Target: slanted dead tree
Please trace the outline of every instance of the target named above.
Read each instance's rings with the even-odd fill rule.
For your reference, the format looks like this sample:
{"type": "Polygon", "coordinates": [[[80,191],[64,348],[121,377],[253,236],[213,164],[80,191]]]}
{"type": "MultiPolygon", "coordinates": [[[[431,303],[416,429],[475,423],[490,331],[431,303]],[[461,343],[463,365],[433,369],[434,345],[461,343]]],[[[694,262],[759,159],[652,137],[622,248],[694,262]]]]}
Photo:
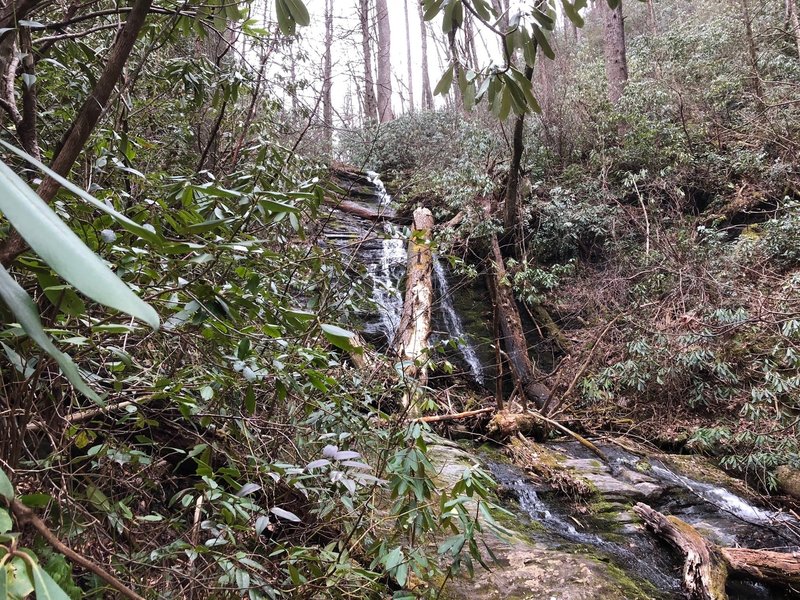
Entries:
{"type": "Polygon", "coordinates": [[[413,227],[407,255],[406,287],[403,310],[395,341],[395,351],[403,364],[403,372],[409,384],[403,399],[403,403],[415,417],[416,411],[413,403],[421,388],[427,384],[427,365],[428,341],[431,330],[431,323],[433,292],[432,273],[433,260],[430,242],[434,221],[431,211],[425,208],[417,208],[413,214],[413,227]]]}

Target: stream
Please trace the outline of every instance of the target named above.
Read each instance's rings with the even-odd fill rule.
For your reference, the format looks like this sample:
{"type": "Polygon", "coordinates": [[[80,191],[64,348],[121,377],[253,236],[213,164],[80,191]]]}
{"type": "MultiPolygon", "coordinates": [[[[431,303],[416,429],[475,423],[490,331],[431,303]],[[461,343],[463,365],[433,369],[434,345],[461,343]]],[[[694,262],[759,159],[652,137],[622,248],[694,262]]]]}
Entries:
{"type": "MultiPolygon", "coordinates": [[[[505,506],[519,517],[515,524],[528,539],[528,552],[540,553],[529,561],[547,563],[546,556],[561,557],[552,560],[553,584],[546,574],[538,573],[536,587],[527,579],[531,598],[638,598],[677,599],[686,597],[681,587],[681,557],[641,526],[630,507],[641,500],[664,514],[680,517],[718,545],[800,552],[800,523],[789,515],[758,506],[738,491],[738,483],[700,457],[636,453],[609,442],[595,442],[611,460],[607,466],[581,444],[571,441],[548,442],[545,447],[559,457],[560,466],[585,479],[597,491],[591,505],[582,509],[567,502],[547,486],[533,480],[525,471],[493,453],[470,447],[467,452],[470,461],[482,463],[500,485],[505,506]],[[558,565],[587,574],[578,584],[595,588],[582,593],[558,583],[558,565]],[[614,573],[622,573],[640,590],[615,593],[605,591],[614,573]]],[[[389,348],[403,310],[402,284],[406,263],[406,241],[398,227],[387,222],[376,223],[336,210],[325,232],[328,242],[337,245],[363,267],[364,275],[359,281],[373,308],[361,315],[364,337],[380,351],[389,348]]],[[[433,273],[435,289],[433,342],[446,342],[447,356],[476,386],[493,385],[494,370],[487,342],[490,335],[485,308],[487,300],[475,286],[450,274],[444,262],[435,256],[433,273]]],[[[394,211],[393,201],[377,174],[368,172],[365,177],[337,183],[350,191],[349,200],[375,210],[394,211]]],[[[755,582],[730,578],[726,589],[732,600],[779,600],[800,598],[800,594],[755,582]]],[[[523,572],[509,558],[506,577],[502,584],[497,573],[475,575],[482,578],[498,576],[497,594],[483,580],[472,591],[452,592],[451,598],[514,598],[508,578],[523,572]]],[[[445,458],[444,466],[454,462],[445,458]]]]}

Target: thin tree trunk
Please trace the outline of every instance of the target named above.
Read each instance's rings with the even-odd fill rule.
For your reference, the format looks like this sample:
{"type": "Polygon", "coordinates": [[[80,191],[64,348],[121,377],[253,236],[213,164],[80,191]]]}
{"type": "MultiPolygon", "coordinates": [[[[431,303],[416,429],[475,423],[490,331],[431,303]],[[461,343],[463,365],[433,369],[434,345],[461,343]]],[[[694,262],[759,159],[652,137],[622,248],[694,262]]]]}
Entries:
{"type": "Polygon", "coordinates": [[[463,68],[460,61],[456,41],[456,31],[454,27],[448,33],[448,43],[450,56],[453,66],[454,71],[453,76],[453,83],[451,89],[453,96],[454,104],[457,110],[462,111],[464,110],[463,98],[459,84],[461,72],[463,68]]]}
{"type": "Polygon", "coordinates": [[[657,34],[657,22],[655,8],[653,0],[647,0],[648,7],[649,25],[652,34],[655,35],[657,34]]]}
{"type": "Polygon", "coordinates": [[[331,154],[333,146],[333,110],[331,93],[332,81],[332,52],[333,30],[332,0],[325,0],[325,43],[324,66],[322,94],[323,92],[323,122],[326,147],[326,153],[331,154]]]}
{"type": "Polygon", "coordinates": [[[604,46],[605,62],[608,90],[608,98],[612,105],[616,105],[621,97],[628,79],[628,73],[624,27],[624,22],[622,10],[622,2],[614,9],[610,8],[606,0],[601,0],[600,4],[604,22],[604,46]]]}
{"type": "Polygon", "coordinates": [[[412,62],[411,45],[411,36],[409,16],[408,0],[404,0],[404,14],[405,20],[407,60],[408,86],[410,112],[413,113],[415,109],[412,62]]]}
{"type": "MultiPolygon", "coordinates": [[[[55,154],[51,169],[61,176],[67,176],[72,166],[80,154],[102,114],[126,63],[144,23],[151,4],[151,0],[135,0],[124,26],[115,42],[106,65],[90,95],[85,101],[55,154]]],[[[20,254],[26,250],[27,245],[20,235],[14,231],[5,241],[0,250],[0,263],[7,266],[20,254]]],[[[61,185],[47,176],[36,192],[46,202],[51,202],[61,185]]]]}
{"type": "Polygon", "coordinates": [[[424,19],[423,15],[422,4],[418,2],[418,9],[420,22],[421,36],[421,49],[422,55],[421,60],[422,82],[422,108],[425,110],[434,110],[432,90],[430,82],[428,54],[428,47],[427,24],[424,19]]]}
{"type": "MultiPolygon", "coordinates": [[[[519,226],[518,218],[519,212],[519,189],[521,164],[524,147],[524,112],[516,117],[513,135],[512,148],[512,156],[505,193],[504,227],[505,234],[511,236],[512,239],[516,239],[516,233],[519,226]]],[[[533,67],[525,66],[524,76],[530,81],[533,76],[533,67]]]]}
{"type": "Polygon", "coordinates": [[[794,0],[786,0],[786,10],[788,23],[794,39],[798,54],[798,58],[800,58],[800,20],[798,17],[798,10],[794,0]]]}
{"type": "Polygon", "coordinates": [[[471,63],[470,67],[474,70],[478,70],[479,66],[475,36],[476,36],[471,13],[465,14],[464,29],[466,49],[466,53],[471,63]]]}
{"type": "Polygon", "coordinates": [[[378,105],[375,93],[375,85],[373,77],[372,57],[371,52],[370,19],[369,14],[370,3],[369,0],[360,0],[360,11],[359,15],[362,37],[362,47],[364,66],[364,115],[365,121],[374,121],[378,119],[378,105]]]}
{"type": "Polygon", "coordinates": [[[498,241],[496,236],[492,236],[490,259],[491,270],[488,278],[490,290],[498,317],[503,338],[502,340],[512,373],[521,391],[524,409],[529,401],[540,408],[551,393],[547,387],[537,382],[537,375],[535,367],[530,357],[518,308],[508,279],[498,241]]]}
{"type": "Polygon", "coordinates": [[[763,99],[763,89],[758,66],[757,49],[752,27],[752,18],[749,7],[748,0],[740,0],[740,4],[742,9],[742,16],[744,23],[747,48],[753,80],[753,91],[758,99],[763,99]]]}
{"type": "Polygon", "coordinates": [[[391,34],[388,10],[387,0],[376,0],[376,7],[378,30],[378,77],[377,96],[379,120],[382,124],[394,119],[392,107],[392,94],[391,43],[391,34]]]}

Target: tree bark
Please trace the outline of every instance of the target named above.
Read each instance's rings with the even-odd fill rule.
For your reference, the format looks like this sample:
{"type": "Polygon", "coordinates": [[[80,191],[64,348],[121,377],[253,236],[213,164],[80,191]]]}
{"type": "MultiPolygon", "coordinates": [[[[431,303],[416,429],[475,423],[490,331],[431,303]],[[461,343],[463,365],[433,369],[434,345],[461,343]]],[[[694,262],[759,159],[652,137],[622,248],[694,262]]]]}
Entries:
{"type": "Polygon", "coordinates": [[[686,590],[690,598],[702,600],[726,600],[725,584],[729,573],[735,573],[772,584],[777,583],[794,586],[800,584],[800,555],[796,553],[786,553],[738,548],[720,548],[705,539],[695,528],[674,516],[666,516],[639,502],[634,508],[635,514],[641,518],[648,529],[662,536],[684,555],[683,579],[686,590]]]}
{"type": "Polygon", "coordinates": [[[394,116],[392,108],[392,94],[391,43],[391,34],[388,10],[387,0],[376,0],[377,21],[378,29],[378,69],[377,73],[378,79],[377,96],[379,120],[382,124],[393,120],[394,116]]]}
{"type": "Polygon", "coordinates": [[[422,7],[422,3],[417,2],[420,22],[421,36],[421,49],[422,55],[421,60],[422,82],[422,110],[433,110],[434,105],[433,100],[432,90],[430,82],[428,54],[427,24],[424,19],[422,7]]]}
{"type": "Polygon", "coordinates": [[[369,9],[370,4],[369,0],[360,0],[360,8],[359,17],[362,36],[362,48],[364,67],[364,121],[374,121],[378,119],[378,105],[375,93],[375,85],[373,77],[369,9]]]}
{"type": "Polygon", "coordinates": [[[752,17],[750,12],[748,0],[740,0],[740,4],[742,9],[742,17],[745,27],[745,34],[749,60],[752,73],[753,83],[753,92],[758,99],[763,99],[763,87],[758,66],[757,49],[752,27],[752,17]]]}
{"type": "Polygon", "coordinates": [[[786,8],[787,18],[790,30],[792,33],[798,54],[798,58],[800,58],[800,20],[798,17],[798,10],[794,0],[786,0],[786,8]]]}
{"type": "MultiPolygon", "coordinates": [[[[144,23],[151,4],[151,0],[134,0],[132,7],[125,24],[115,42],[106,65],[90,95],[85,101],[73,123],[55,153],[55,158],[50,168],[61,176],[67,176],[73,164],[80,154],[102,114],[126,63],[144,23]]],[[[20,235],[14,231],[6,240],[0,250],[0,263],[7,266],[20,254],[26,250],[27,245],[20,235]]],[[[47,176],[36,192],[46,202],[51,202],[61,185],[47,176]]]]}
{"type": "Polygon", "coordinates": [[[411,35],[409,15],[408,0],[404,0],[404,10],[406,39],[406,48],[407,52],[406,56],[407,64],[408,86],[410,111],[412,114],[415,109],[415,105],[413,79],[412,56],[411,51],[411,35]]]}
{"type": "Polygon", "coordinates": [[[413,234],[409,242],[406,278],[406,289],[402,315],[395,340],[395,351],[404,364],[403,371],[410,384],[409,389],[403,399],[404,406],[409,406],[419,389],[427,384],[427,361],[428,339],[430,335],[433,291],[432,274],[432,253],[430,245],[430,237],[434,222],[432,214],[427,208],[417,208],[413,215],[413,234]]]}
{"type": "Polygon", "coordinates": [[[326,154],[331,155],[333,146],[333,110],[331,93],[332,83],[332,52],[333,30],[332,0],[325,0],[325,47],[322,92],[323,96],[322,100],[323,106],[323,123],[326,147],[326,154]]]}
{"type": "Polygon", "coordinates": [[[491,244],[489,286],[498,316],[502,340],[512,373],[522,393],[523,408],[527,409],[527,403],[531,402],[540,409],[550,394],[548,388],[537,381],[537,373],[533,362],[530,357],[519,312],[513,292],[508,280],[499,244],[496,236],[492,236],[491,244]]]}
{"type": "Polygon", "coordinates": [[[615,10],[610,8],[606,0],[601,0],[600,5],[604,22],[604,46],[605,64],[608,88],[608,98],[612,105],[616,105],[621,97],[628,79],[628,73],[624,27],[624,22],[621,1],[615,10]]]}
{"type": "MultiPolygon", "coordinates": [[[[504,227],[506,235],[510,235],[512,239],[516,239],[516,233],[519,226],[519,184],[521,176],[521,164],[524,147],[524,112],[516,117],[513,135],[512,150],[512,156],[505,193],[504,227]]],[[[533,76],[533,67],[525,66],[524,76],[530,81],[533,76]]]]}

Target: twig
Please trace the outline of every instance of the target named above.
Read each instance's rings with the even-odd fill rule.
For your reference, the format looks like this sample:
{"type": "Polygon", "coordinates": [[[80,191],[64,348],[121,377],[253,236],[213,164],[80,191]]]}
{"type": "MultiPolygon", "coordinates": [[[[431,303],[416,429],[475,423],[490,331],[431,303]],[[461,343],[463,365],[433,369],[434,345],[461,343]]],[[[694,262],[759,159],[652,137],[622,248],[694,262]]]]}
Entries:
{"type": "Polygon", "coordinates": [[[604,461],[607,464],[609,464],[609,460],[605,453],[594,444],[587,439],[563,425],[537,412],[530,412],[529,414],[539,419],[572,437],[582,445],[591,451],[604,461]]]}
{"type": "MultiPolygon", "coordinates": [[[[562,398],[567,398],[588,367],[596,349],[602,339],[615,323],[623,315],[619,314],[610,321],[599,335],[595,339],[586,358],[565,391],[562,395],[562,398]]],[[[555,394],[555,387],[546,400],[542,408],[542,413],[547,413],[550,405],[555,394]]]]}
{"type": "MultiPolygon", "coordinates": [[[[90,419],[96,416],[123,409],[129,406],[138,405],[154,397],[148,395],[134,400],[124,401],[106,406],[88,409],[66,415],[63,419],[67,424],[72,424],[82,422],[90,419]]],[[[26,428],[29,431],[39,431],[45,428],[45,424],[41,422],[30,422],[26,428]]]]}
{"type": "Polygon", "coordinates": [[[488,407],[485,408],[469,411],[459,413],[421,417],[411,421],[427,423],[467,418],[495,411],[495,407],[488,407]]]}
{"type": "Polygon", "coordinates": [[[116,590],[123,596],[132,600],[146,600],[136,593],[96,563],[71,549],[58,539],[42,520],[30,509],[16,500],[10,500],[10,507],[20,524],[31,524],[52,548],[62,554],[74,563],[91,572],[116,590]]]}

